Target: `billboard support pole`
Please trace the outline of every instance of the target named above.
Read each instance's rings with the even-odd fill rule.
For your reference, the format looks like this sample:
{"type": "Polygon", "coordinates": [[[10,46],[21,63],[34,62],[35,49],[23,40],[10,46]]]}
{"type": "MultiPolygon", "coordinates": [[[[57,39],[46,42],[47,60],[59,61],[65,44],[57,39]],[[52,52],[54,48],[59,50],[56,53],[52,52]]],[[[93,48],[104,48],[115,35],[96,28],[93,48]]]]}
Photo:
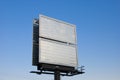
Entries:
{"type": "Polygon", "coordinates": [[[55,69],[54,76],[54,80],[60,80],[60,71],[56,70],[55,69]]]}

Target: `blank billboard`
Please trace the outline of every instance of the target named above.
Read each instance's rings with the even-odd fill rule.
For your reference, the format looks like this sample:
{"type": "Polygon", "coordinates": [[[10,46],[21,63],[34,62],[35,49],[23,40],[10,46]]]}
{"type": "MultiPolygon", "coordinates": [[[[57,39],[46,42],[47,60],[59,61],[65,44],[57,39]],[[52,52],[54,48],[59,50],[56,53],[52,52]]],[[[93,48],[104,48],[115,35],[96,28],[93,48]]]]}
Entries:
{"type": "Polygon", "coordinates": [[[57,65],[61,65],[65,66],[76,67],[78,65],[77,58],[77,51],[76,47],[77,49],[76,42],[76,29],[75,25],[70,24],[62,21],[58,20],[48,17],[41,15],[40,14],[39,21],[39,63],[45,63],[57,65]]]}
{"type": "Polygon", "coordinates": [[[76,34],[76,29],[75,25],[71,24],[58,20],[51,18],[46,16],[40,15],[39,19],[35,19],[33,23],[33,65],[38,66],[43,63],[47,64],[58,65],[72,67],[76,67],[78,66],[77,51],[76,34]]]}
{"type": "Polygon", "coordinates": [[[40,16],[39,22],[40,24],[40,29],[39,27],[40,31],[39,34],[40,36],[49,38],[62,41],[64,42],[68,42],[71,43],[76,44],[76,35],[75,31],[76,33],[75,29],[75,25],[70,24],[62,21],[51,18],[41,15],[40,16]]]}

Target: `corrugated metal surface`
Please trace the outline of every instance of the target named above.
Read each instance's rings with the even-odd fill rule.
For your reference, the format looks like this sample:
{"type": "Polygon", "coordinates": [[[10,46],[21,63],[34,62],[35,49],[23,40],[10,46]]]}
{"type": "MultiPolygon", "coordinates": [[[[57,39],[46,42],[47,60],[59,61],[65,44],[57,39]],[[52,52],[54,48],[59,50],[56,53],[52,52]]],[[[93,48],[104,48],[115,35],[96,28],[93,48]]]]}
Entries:
{"type": "Polygon", "coordinates": [[[70,24],[62,21],[51,18],[41,15],[40,18],[39,22],[40,24],[40,29],[39,27],[40,31],[39,36],[40,34],[40,36],[49,38],[62,41],[70,43],[76,44],[76,38],[75,25],[70,24]]]}
{"type": "Polygon", "coordinates": [[[40,38],[39,40],[40,44],[39,47],[40,45],[39,50],[40,50],[39,55],[39,62],[46,63],[57,64],[61,65],[68,66],[76,67],[77,65],[76,50],[77,49],[73,46],[70,46],[66,44],[57,43],[55,42],[43,39],[40,38]]]}

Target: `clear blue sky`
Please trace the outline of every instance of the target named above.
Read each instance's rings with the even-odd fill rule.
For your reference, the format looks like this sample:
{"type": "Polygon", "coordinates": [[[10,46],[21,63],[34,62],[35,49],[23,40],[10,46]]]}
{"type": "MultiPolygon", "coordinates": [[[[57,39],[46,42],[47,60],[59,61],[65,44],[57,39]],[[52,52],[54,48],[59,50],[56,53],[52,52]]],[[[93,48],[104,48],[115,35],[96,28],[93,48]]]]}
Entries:
{"type": "Polygon", "coordinates": [[[86,70],[85,69],[85,74],[72,77],[62,77],[62,80],[120,80],[120,26],[120,0],[0,0],[0,80],[53,80],[53,76],[45,75],[41,75],[41,76],[34,74],[32,74],[28,73],[32,70],[37,70],[35,69],[37,68],[32,66],[32,22],[33,18],[37,18],[39,14],[41,14],[58,19],[74,24],[77,26],[78,43],[79,65],[84,65],[86,70]]]}

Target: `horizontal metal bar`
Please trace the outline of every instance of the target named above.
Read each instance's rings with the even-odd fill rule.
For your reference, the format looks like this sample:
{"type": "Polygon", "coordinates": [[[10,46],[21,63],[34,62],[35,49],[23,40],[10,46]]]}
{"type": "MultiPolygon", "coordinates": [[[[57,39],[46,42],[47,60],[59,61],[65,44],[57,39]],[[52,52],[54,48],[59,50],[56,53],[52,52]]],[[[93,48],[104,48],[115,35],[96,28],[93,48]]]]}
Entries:
{"type": "MultiPolygon", "coordinates": [[[[85,73],[86,72],[78,72],[80,71],[77,72],[73,73],[75,72],[65,73],[60,73],[61,76],[72,76],[85,73]]],[[[41,71],[37,72],[39,71],[32,71],[29,73],[35,73],[40,75],[41,74],[49,74],[54,75],[54,73],[53,72],[49,72],[43,71],[45,72],[41,71]]]]}
{"type": "Polygon", "coordinates": [[[71,43],[58,40],[53,39],[40,36],[39,37],[41,38],[52,41],[58,42],[70,45],[77,45],[72,43],[71,43]]]}

